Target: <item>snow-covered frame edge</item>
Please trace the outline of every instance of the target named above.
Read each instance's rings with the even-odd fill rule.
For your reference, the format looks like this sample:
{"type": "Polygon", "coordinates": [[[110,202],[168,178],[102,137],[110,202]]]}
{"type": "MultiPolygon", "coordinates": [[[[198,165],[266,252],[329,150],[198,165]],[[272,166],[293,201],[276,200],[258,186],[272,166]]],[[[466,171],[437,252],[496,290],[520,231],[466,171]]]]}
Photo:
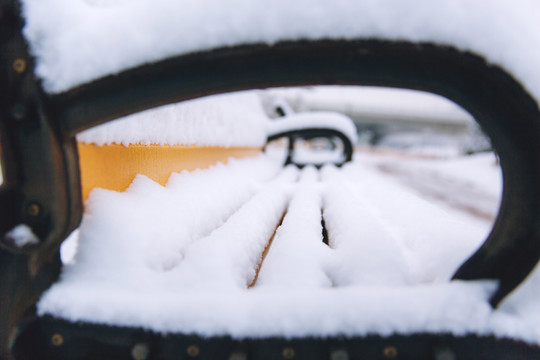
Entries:
{"type": "Polygon", "coordinates": [[[504,180],[502,204],[492,232],[480,250],[456,272],[455,279],[496,279],[500,281],[498,290],[490,301],[495,306],[523,280],[537,263],[540,256],[540,230],[536,225],[540,212],[540,190],[535,184],[540,183],[540,113],[536,102],[512,76],[499,67],[487,63],[482,57],[445,46],[430,44],[363,39],[354,41],[344,40],[299,41],[277,43],[273,45],[255,44],[224,48],[176,57],[104,78],[49,98],[49,103],[68,138],[87,128],[109,120],[151,107],[217,93],[266,87],[334,84],[382,86],[420,90],[439,94],[455,102],[469,112],[487,133],[500,157],[504,180]]]}

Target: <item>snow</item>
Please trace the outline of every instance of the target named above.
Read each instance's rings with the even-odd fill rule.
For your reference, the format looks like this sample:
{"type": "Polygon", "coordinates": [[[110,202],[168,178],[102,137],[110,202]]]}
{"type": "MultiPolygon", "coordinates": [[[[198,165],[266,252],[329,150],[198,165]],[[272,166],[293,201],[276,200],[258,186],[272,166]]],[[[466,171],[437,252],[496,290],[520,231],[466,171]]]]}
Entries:
{"type": "Polygon", "coordinates": [[[26,20],[24,33],[37,60],[36,74],[42,79],[45,90],[50,93],[58,93],[98,78],[140,65],[183,54],[238,44],[263,43],[271,44],[285,40],[308,39],[352,39],[361,38],[433,42],[480,54],[490,62],[501,66],[515,76],[536,99],[540,99],[540,75],[537,70],[540,59],[540,49],[530,45],[540,43],[540,29],[537,24],[540,16],[540,4],[534,0],[522,0],[509,2],[505,0],[480,0],[472,2],[465,0],[389,0],[384,2],[367,0],[341,0],[337,2],[302,0],[292,2],[284,0],[268,0],[255,3],[245,0],[218,1],[214,0],[138,0],[134,1],[48,0],[23,0],[23,14],[26,20]]]}
{"type": "Polygon", "coordinates": [[[322,227],[321,223],[322,217],[322,198],[317,184],[318,180],[318,173],[313,167],[306,167],[302,172],[297,189],[292,198],[282,225],[278,228],[257,280],[257,287],[269,287],[285,289],[323,288],[332,286],[332,282],[326,270],[332,261],[330,249],[323,243],[322,227]]]}
{"type": "Polygon", "coordinates": [[[34,245],[39,243],[39,238],[34,234],[32,230],[28,225],[24,224],[19,224],[5,234],[5,237],[13,242],[15,246],[21,248],[27,245],[34,245]]]}
{"type": "Polygon", "coordinates": [[[261,256],[270,238],[278,225],[285,212],[290,195],[286,185],[295,181],[297,174],[297,168],[289,167],[276,179],[255,195],[231,216],[221,227],[217,228],[208,236],[201,239],[187,249],[182,263],[174,270],[176,273],[175,280],[182,289],[206,289],[210,291],[221,290],[244,289],[255,280],[257,264],[261,261],[261,256]]]}
{"type": "Polygon", "coordinates": [[[357,189],[350,184],[336,168],[328,167],[323,172],[323,180],[327,181],[324,197],[325,206],[323,214],[329,235],[332,239],[330,245],[341,259],[337,272],[334,277],[336,286],[345,286],[359,284],[394,286],[411,283],[411,265],[408,264],[407,251],[399,238],[395,237],[381,218],[372,209],[358,193],[357,189]]]}
{"type": "Polygon", "coordinates": [[[413,118],[431,123],[441,123],[474,124],[474,120],[470,114],[453,102],[439,95],[421,91],[412,91],[403,89],[366,86],[315,86],[317,87],[293,88],[276,88],[267,90],[264,95],[271,98],[282,99],[278,104],[290,104],[298,112],[329,110],[346,114],[354,114],[360,117],[369,118],[379,118],[384,117],[398,123],[404,119],[413,118]]]}
{"type": "MultiPolygon", "coordinates": [[[[281,160],[267,154],[254,159],[233,160],[227,165],[173,175],[165,188],[140,175],[125,193],[96,189],[91,193],[78,237],[78,249],[73,259],[67,259],[60,280],[44,294],[38,305],[39,315],[49,314],[73,321],[140,327],[162,333],[177,332],[206,336],[229,335],[234,337],[363,335],[426,332],[449,332],[460,336],[471,333],[513,337],[540,345],[539,275],[538,270],[498,310],[492,311],[488,301],[497,284],[491,282],[449,282],[452,272],[483,242],[493,223],[452,204],[434,202],[402,179],[408,174],[382,171],[380,165],[401,166],[408,160],[413,168],[426,169],[462,184],[498,173],[492,156],[482,155],[450,160],[416,159],[360,152],[355,154],[355,160],[341,169],[328,165],[319,171],[309,166],[300,171],[290,167],[280,170],[281,160]],[[328,244],[323,243],[322,219],[328,232],[328,244]]],[[[500,174],[484,190],[499,199],[500,174]]]]}
{"type": "Polygon", "coordinates": [[[268,137],[282,132],[306,129],[334,129],[340,131],[355,145],[357,138],[357,132],[354,124],[347,116],[334,112],[319,111],[294,114],[271,120],[266,114],[260,98],[261,91],[245,91],[227,94],[223,94],[164,106],[140,112],[81,132],[76,136],[79,142],[99,145],[122,144],[126,146],[135,144],[184,145],[213,146],[244,146],[263,147],[268,137]]]}
{"type": "MultiPolygon", "coordinates": [[[[173,173],[164,187],[142,175],[138,175],[128,189],[122,193],[100,189],[94,189],[86,203],[86,213],[80,227],[80,236],[77,255],[74,260],[73,271],[66,271],[66,278],[74,278],[78,282],[84,279],[98,279],[99,283],[113,274],[124,279],[139,279],[135,283],[128,281],[123,284],[128,289],[161,284],[161,280],[154,279],[155,275],[168,272],[175,267],[184,259],[186,247],[196,240],[206,237],[216,228],[220,226],[249,199],[253,196],[259,186],[255,179],[262,180],[273,177],[279,166],[263,161],[246,160],[238,161],[231,159],[229,165],[219,164],[206,171],[198,170],[191,172],[173,173]]],[[[168,279],[166,275],[158,279],[168,279]]]]}
{"type": "Polygon", "coordinates": [[[84,143],[91,143],[99,145],[120,144],[127,146],[131,144],[222,146],[226,147],[239,146],[263,147],[266,142],[267,135],[265,125],[267,121],[267,117],[261,105],[257,92],[249,91],[219,95],[168,105],[134,114],[87,130],[77,135],[77,140],[84,143]]]}
{"type": "Polygon", "coordinates": [[[73,263],[75,255],[78,249],[79,233],[79,229],[76,229],[64,240],[60,248],[60,254],[61,260],[63,264],[69,264],[73,263]]]}

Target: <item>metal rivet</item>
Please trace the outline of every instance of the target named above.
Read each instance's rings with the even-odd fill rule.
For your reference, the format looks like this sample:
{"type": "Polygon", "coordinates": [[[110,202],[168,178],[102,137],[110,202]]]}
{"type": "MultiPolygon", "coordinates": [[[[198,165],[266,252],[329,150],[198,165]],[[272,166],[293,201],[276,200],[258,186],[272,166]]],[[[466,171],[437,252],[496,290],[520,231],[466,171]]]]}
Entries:
{"type": "Polygon", "coordinates": [[[436,352],[435,357],[436,360],[456,360],[456,356],[454,352],[452,350],[448,349],[441,349],[436,352]]]}
{"type": "Polygon", "coordinates": [[[27,113],[26,106],[22,103],[17,103],[12,106],[11,111],[11,115],[16,121],[20,121],[22,120],[26,117],[27,113]]]}
{"type": "Polygon", "coordinates": [[[290,348],[284,348],[282,354],[285,359],[290,359],[294,358],[295,354],[295,353],[294,349],[290,348]]]}
{"type": "Polygon", "coordinates": [[[132,349],[131,354],[134,360],[146,360],[148,357],[150,351],[149,348],[148,344],[144,343],[137,343],[132,349]]]}
{"type": "Polygon", "coordinates": [[[35,203],[33,203],[29,205],[27,209],[27,213],[32,216],[38,216],[41,210],[39,205],[35,203]]]}
{"type": "Polygon", "coordinates": [[[51,337],[51,341],[52,345],[56,346],[60,346],[64,343],[64,339],[62,335],[60,334],[55,334],[51,337]]]}
{"type": "Polygon", "coordinates": [[[199,347],[195,345],[189,345],[186,351],[188,355],[192,357],[196,357],[199,355],[200,351],[199,347]]]}
{"type": "Polygon", "coordinates": [[[347,360],[349,359],[348,352],[345,350],[342,349],[338,350],[333,350],[330,355],[330,360],[347,360]]]}
{"type": "Polygon", "coordinates": [[[230,355],[229,360],[247,360],[247,354],[243,352],[235,352],[230,355]]]}
{"type": "Polygon", "coordinates": [[[25,60],[21,58],[17,59],[13,62],[13,67],[14,71],[20,74],[24,72],[26,69],[26,65],[27,65],[25,60]]]}
{"type": "Polygon", "coordinates": [[[384,356],[389,359],[392,359],[396,357],[398,352],[397,351],[396,347],[392,346],[388,346],[384,348],[383,353],[384,356]]]}

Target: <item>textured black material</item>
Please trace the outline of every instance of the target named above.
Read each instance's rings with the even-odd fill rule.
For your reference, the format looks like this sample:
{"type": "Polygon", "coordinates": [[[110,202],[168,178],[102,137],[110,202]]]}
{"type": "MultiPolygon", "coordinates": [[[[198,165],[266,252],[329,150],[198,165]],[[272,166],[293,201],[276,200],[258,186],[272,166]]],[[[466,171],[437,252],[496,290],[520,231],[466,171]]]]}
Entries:
{"type": "Polygon", "coordinates": [[[25,315],[32,313],[33,306],[43,292],[56,280],[61,266],[58,251],[61,241],[79,224],[82,211],[77,159],[72,138],[63,138],[53,116],[46,108],[41,90],[33,75],[33,59],[28,55],[27,46],[21,34],[23,23],[19,16],[19,5],[16,1],[0,0],[0,126],[2,165],[4,172],[4,182],[0,188],[0,360],[9,359],[8,341],[17,325],[25,315]],[[27,224],[39,238],[39,244],[17,247],[11,239],[4,237],[5,233],[18,224],[27,224]]]}
{"type": "Polygon", "coordinates": [[[374,335],[363,337],[295,338],[234,339],[229,337],[214,337],[208,338],[192,335],[173,334],[161,335],[139,329],[72,323],[47,317],[28,325],[16,344],[15,351],[18,360],[50,359],[61,360],[75,359],[88,360],[100,359],[123,360],[134,359],[133,353],[136,346],[147,350],[147,359],[164,359],[237,360],[245,359],[266,360],[292,359],[303,360],[442,360],[493,360],[498,359],[527,360],[540,359],[540,347],[509,339],[499,339],[489,336],[455,336],[448,334],[430,334],[396,335],[384,337],[374,335]]]}

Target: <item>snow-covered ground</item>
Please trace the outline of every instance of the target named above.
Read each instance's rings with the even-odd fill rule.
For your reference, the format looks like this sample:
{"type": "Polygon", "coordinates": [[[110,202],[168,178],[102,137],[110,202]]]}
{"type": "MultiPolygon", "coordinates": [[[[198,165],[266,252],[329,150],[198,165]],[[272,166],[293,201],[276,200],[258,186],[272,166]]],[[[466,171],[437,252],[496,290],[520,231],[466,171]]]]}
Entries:
{"type": "Polygon", "coordinates": [[[443,124],[466,127],[475,123],[472,116],[456,104],[439,95],[418,91],[411,91],[403,89],[366,86],[315,86],[300,88],[277,88],[266,91],[264,95],[270,99],[267,103],[272,104],[271,100],[277,98],[285,99],[295,112],[318,111],[335,111],[351,116],[360,121],[374,120],[382,122],[385,120],[393,123],[408,122],[416,121],[425,125],[432,125],[443,124]]]}
{"type": "Polygon", "coordinates": [[[319,171],[313,168],[279,168],[280,161],[271,154],[189,173],[173,174],[165,188],[142,176],[138,176],[128,190],[122,193],[96,189],[90,196],[80,230],[66,244],[62,252],[66,264],[60,281],[44,294],[38,305],[39,314],[51,314],[68,320],[141,327],[161,332],[177,332],[240,337],[381,334],[424,332],[473,333],[515,337],[540,345],[540,307],[537,301],[539,278],[537,273],[496,311],[489,308],[488,299],[496,283],[449,281],[453,271],[482,243],[489,231],[499,203],[501,179],[494,155],[486,154],[454,159],[424,159],[361,151],[356,153],[354,161],[341,169],[328,165],[319,171]]]}

